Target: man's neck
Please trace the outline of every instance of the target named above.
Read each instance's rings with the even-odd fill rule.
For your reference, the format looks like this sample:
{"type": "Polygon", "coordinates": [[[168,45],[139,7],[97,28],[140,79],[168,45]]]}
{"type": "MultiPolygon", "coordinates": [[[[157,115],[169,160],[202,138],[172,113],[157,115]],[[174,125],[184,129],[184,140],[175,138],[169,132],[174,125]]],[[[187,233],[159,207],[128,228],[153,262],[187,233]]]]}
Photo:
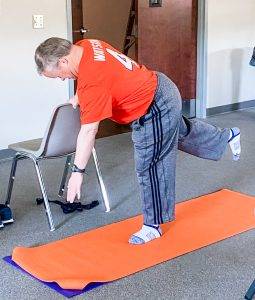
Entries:
{"type": "Polygon", "coordinates": [[[69,62],[70,62],[72,66],[72,70],[71,70],[73,74],[77,77],[78,77],[78,73],[79,65],[83,55],[83,48],[81,46],[73,45],[71,49],[71,51],[69,55],[69,62]]]}

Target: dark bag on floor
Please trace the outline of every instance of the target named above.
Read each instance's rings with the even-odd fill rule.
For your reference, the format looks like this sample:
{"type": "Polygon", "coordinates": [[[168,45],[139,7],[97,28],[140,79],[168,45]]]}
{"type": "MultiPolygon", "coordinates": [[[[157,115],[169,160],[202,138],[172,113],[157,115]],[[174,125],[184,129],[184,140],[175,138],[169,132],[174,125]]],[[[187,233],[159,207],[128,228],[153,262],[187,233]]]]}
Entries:
{"type": "MultiPolygon", "coordinates": [[[[83,205],[81,202],[76,202],[72,203],[66,202],[62,202],[58,200],[49,200],[50,203],[54,203],[61,206],[62,209],[65,214],[67,214],[77,211],[89,210],[99,205],[99,201],[96,200],[91,202],[91,203],[83,205]]],[[[44,203],[43,199],[41,198],[37,198],[36,201],[37,205],[44,203]]]]}

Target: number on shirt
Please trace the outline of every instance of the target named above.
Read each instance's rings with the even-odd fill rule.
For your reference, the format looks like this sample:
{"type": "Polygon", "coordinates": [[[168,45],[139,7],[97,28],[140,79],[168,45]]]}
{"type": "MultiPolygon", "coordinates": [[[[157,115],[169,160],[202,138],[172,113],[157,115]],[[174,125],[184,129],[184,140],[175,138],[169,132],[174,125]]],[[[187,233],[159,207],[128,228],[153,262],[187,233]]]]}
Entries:
{"type": "Polygon", "coordinates": [[[133,65],[134,63],[137,67],[137,63],[132,60],[123,54],[117,52],[111,49],[106,48],[106,51],[110,54],[126,67],[127,69],[132,71],[133,69],[133,65]]]}

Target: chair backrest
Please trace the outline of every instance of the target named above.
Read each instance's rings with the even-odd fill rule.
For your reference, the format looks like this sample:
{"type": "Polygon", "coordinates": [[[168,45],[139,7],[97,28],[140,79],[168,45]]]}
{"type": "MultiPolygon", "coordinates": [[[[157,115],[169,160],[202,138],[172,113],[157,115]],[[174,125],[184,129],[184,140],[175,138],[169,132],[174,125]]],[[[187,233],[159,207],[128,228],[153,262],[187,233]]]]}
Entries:
{"type": "Polygon", "coordinates": [[[55,157],[67,155],[75,152],[76,148],[77,138],[81,127],[80,120],[80,113],[79,108],[74,109],[70,103],[66,103],[60,105],[55,108],[53,113],[49,124],[42,141],[40,149],[42,151],[40,156],[47,158],[48,157],[55,157]]]}
{"type": "Polygon", "coordinates": [[[252,56],[250,61],[250,65],[252,66],[255,66],[255,47],[254,47],[252,56]]]}

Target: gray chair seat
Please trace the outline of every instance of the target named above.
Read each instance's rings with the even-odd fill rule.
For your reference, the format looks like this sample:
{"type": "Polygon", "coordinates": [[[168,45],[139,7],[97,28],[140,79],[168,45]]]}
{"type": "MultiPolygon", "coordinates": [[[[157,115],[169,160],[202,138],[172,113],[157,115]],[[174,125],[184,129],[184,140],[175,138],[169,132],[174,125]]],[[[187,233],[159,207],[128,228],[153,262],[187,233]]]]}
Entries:
{"type": "Polygon", "coordinates": [[[21,142],[9,145],[8,148],[13,150],[17,152],[24,153],[28,153],[36,157],[40,157],[40,156],[42,153],[42,149],[40,148],[42,143],[42,138],[40,139],[35,139],[21,142]]]}

